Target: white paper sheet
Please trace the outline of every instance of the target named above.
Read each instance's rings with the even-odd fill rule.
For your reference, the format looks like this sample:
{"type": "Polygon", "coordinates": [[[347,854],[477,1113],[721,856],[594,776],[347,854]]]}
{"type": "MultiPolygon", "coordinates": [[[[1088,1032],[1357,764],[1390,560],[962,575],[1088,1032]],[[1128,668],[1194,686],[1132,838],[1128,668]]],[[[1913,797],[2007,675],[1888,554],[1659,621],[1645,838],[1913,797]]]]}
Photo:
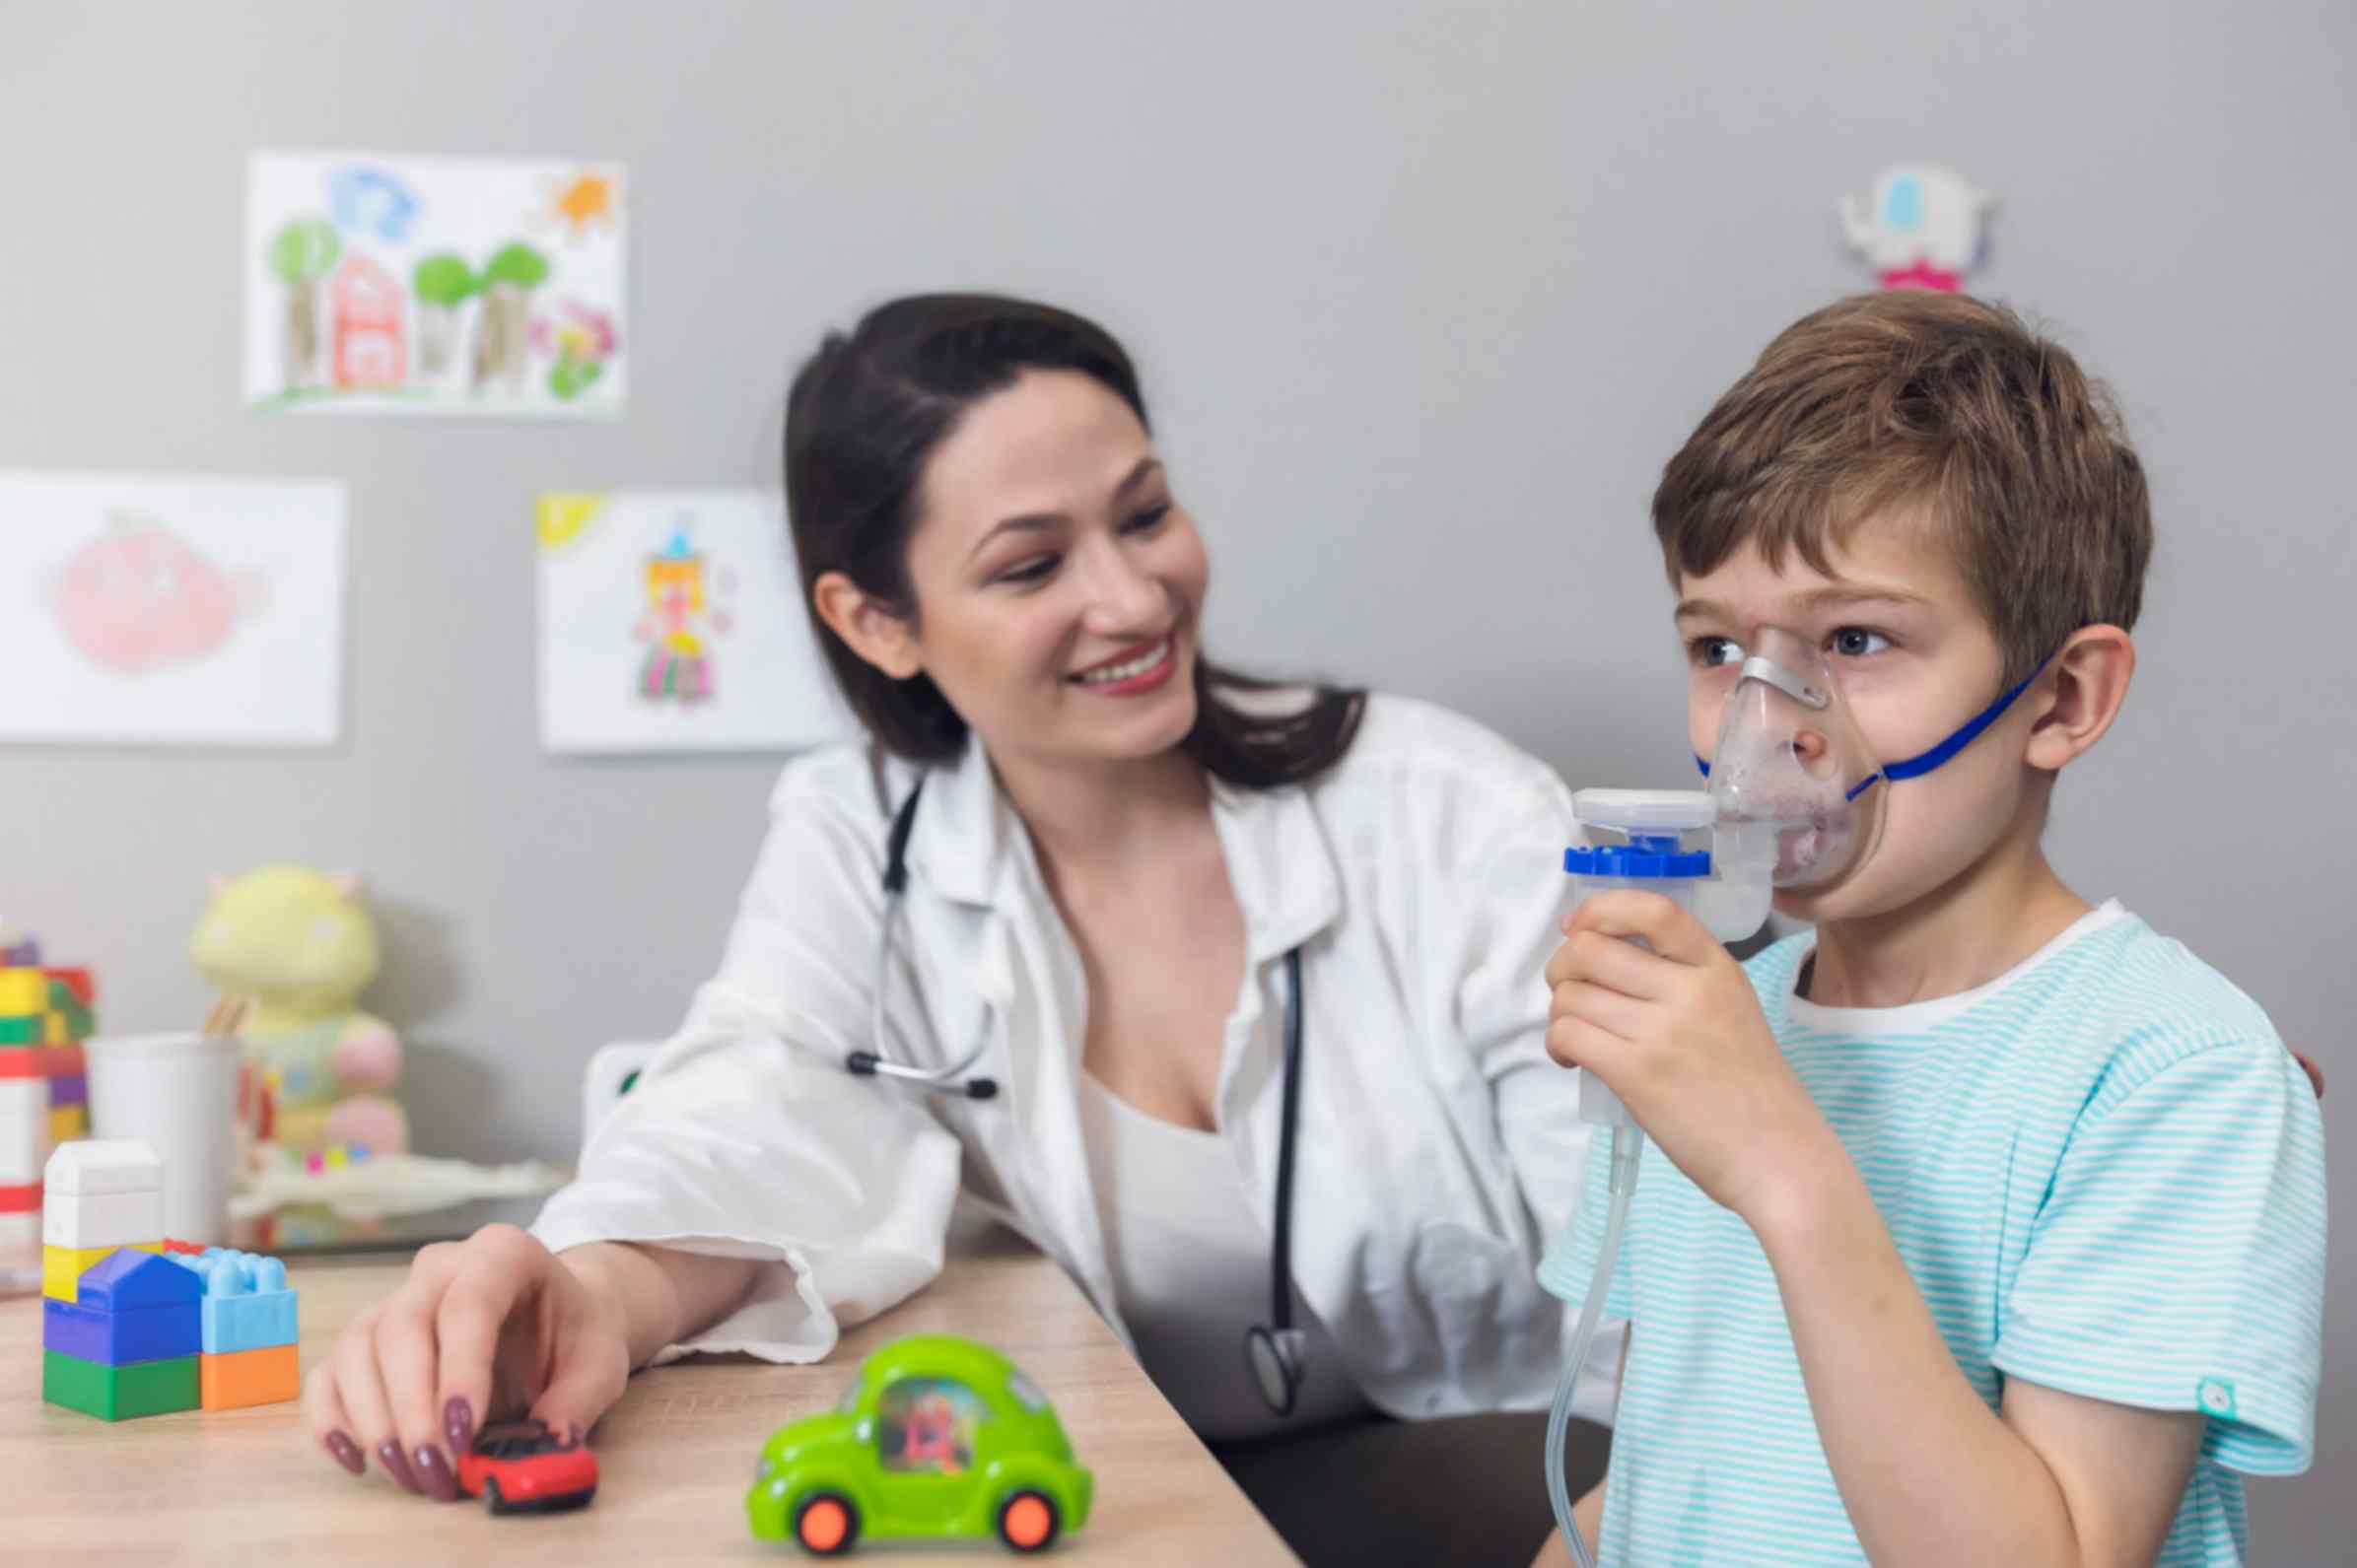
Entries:
{"type": "Polygon", "coordinates": [[[748,490],[543,495],[535,508],[539,549],[540,711],[543,743],[553,752],[793,750],[855,734],[858,728],[831,682],[803,607],[780,498],[748,490]]]}
{"type": "Polygon", "coordinates": [[[245,281],[243,390],[248,407],[271,412],[615,417],[623,407],[630,342],[626,288],[627,223],[622,167],[612,163],[436,158],[360,153],[263,152],[250,159],[242,274],[245,281]]]}
{"type": "Polygon", "coordinates": [[[330,745],[338,739],[341,707],[346,497],[342,483],[247,478],[0,472],[0,740],[330,745]]]}

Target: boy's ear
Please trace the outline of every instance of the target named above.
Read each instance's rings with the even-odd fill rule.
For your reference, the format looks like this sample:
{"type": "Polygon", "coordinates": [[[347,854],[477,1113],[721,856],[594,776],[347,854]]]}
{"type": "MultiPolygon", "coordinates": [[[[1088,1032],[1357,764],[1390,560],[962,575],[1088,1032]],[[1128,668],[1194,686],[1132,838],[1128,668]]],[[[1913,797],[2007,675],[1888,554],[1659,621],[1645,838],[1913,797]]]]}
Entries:
{"type": "Polygon", "coordinates": [[[2034,768],[2054,773],[2095,745],[2114,722],[2122,705],[2134,669],[2135,651],[2131,637],[2122,627],[2099,624],[2074,632],[2057,652],[2043,684],[2051,694],[2032,725],[2024,760],[2034,768]]]}
{"type": "Polygon", "coordinates": [[[908,679],[923,671],[913,629],[907,618],[865,591],[840,571],[823,573],[812,586],[813,604],[822,621],[865,661],[896,680],[908,679]]]}

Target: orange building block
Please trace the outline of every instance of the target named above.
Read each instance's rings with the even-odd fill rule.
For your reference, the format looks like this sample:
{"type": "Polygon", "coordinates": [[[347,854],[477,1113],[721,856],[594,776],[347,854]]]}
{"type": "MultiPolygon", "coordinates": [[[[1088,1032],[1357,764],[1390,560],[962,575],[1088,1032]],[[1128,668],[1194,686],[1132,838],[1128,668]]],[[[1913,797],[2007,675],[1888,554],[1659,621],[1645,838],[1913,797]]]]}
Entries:
{"type": "Polygon", "coordinates": [[[297,1345],[287,1344],[225,1354],[200,1355],[200,1403],[206,1411],[297,1400],[301,1392],[297,1345]]]}

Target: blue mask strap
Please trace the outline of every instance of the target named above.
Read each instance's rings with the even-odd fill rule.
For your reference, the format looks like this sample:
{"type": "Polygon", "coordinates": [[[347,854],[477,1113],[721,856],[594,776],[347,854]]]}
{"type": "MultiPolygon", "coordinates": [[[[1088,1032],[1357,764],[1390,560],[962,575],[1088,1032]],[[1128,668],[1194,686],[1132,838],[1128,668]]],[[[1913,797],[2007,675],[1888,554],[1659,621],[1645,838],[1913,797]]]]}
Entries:
{"type": "MultiPolygon", "coordinates": [[[[1954,757],[1990,725],[2038,679],[2054,655],[2049,654],[2027,676],[1940,743],[1913,758],[1887,765],[1845,793],[1845,799],[1854,799],[1881,778],[1895,783],[1930,773],[1954,757]]],[[[1697,754],[1697,766],[1706,780],[1711,773],[1708,762],[1697,754]]]]}
{"type": "Polygon", "coordinates": [[[2002,715],[2038,678],[2053,657],[2050,652],[2030,674],[1939,744],[1911,759],[1884,765],[1880,774],[1894,783],[1927,774],[1949,761],[2002,715]]]}

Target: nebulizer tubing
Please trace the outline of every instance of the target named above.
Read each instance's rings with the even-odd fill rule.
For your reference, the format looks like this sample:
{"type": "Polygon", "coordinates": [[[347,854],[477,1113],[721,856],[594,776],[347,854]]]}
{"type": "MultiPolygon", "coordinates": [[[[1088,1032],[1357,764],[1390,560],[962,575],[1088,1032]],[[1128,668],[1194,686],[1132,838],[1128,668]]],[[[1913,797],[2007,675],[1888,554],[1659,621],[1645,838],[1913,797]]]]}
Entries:
{"type": "Polygon", "coordinates": [[[1612,1125],[1610,1205],[1602,1244],[1550,1409],[1546,1443],[1548,1491],[1554,1514],[1580,1568],[1595,1568],[1594,1560],[1573,1519],[1564,1462],[1571,1409],[1581,1371],[1594,1341],[1634,1189],[1644,1136],[1633,1122],[1624,1121],[1612,1125]]]}
{"type": "MultiPolygon", "coordinates": [[[[1620,841],[1573,847],[1563,860],[1583,898],[1610,887],[1639,887],[1673,898],[1724,942],[1749,937],[1765,923],[1775,887],[1824,887],[1842,878],[1871,852],[1879,836],[1881,792],[1866,787],[1882,775],[1851,722],[1821,651],[1776,628],[1763,628],[1756,651],[1740,665],[1721,721],[1709,792],[1584,789],[1573,797],[1581,829],[1609,829],[1620,841]],[[1707,829],[1712,843],[1707,852],[1686,850],[1683,835],[1707,829]]],[[[1595,1560],[1573,1520],[1563,1459],[1572,1403],[1601,1320],[1635,1187],[1645,1135],[1608,1085],[1588,1071],[1579,1086],[1581,1120],[1611,1128],[1608,1206],[1604,1232],[1550,1410],[1545,1461],[1548,1491],[1556,1521],[1580,1568],[1595,1568],[1595,1560]]]]}

